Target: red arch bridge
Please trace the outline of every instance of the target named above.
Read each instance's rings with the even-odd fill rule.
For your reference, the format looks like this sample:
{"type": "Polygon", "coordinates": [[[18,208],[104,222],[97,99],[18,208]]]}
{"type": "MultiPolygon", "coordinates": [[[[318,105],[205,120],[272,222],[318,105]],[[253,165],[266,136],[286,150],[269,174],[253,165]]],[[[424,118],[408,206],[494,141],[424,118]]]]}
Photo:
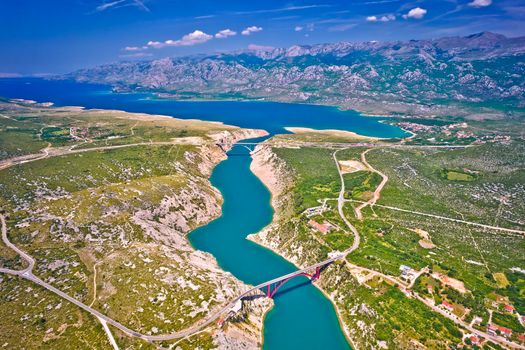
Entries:
{"type": "Polygon", "coordinates": [[[330,264],[344,256],[343,254],[340,254],[322,262],[310,266],[305,268],[271,280],[260,284],[252,288],[239,296],[236,300],[245,299],[256,295],[260,296],[261,290],[266,297],[273,298],[280,288],[292,279],[302,276],[309,278],[313,282],[319,279],[321,272],[327,268],[330,264]]]}
{"type": "Polygon", "coordinates": [[[271,284],[267,284],[263,291],[267,297],[272,298],[282,286],[288,282],[296,277],[304,276],[310,278],[311,282],[316,281],[319,277],[322,270],[329,265],[325,265],[322,267],[316,267],[312,273],[303,272],[299,272],[290,277],[283,279],[271,284]]]}

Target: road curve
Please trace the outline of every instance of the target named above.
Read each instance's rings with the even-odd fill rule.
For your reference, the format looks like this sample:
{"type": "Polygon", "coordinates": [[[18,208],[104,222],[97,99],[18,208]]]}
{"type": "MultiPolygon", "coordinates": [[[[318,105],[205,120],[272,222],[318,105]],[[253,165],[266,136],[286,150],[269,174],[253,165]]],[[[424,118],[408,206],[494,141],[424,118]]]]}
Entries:
{"type": "Polygon", "coordinates": [[[163,335],[146,335],[131,329],[119,322],[103,314],[97,310],[72,297],[36,276],[32,272],[35,262],[33,258],[10,242],[7,236],[7,227],[4,214],[0,214],[0,221],[2,225],[2,239],[5,244],[19,254],[30,265],[26,268],[21,270],[16,270],[0,268],[0,273],[8,274],[22,278],[35,283],[53,293],[70,302],[98,318],[117,328],[128,335],[150,341],[159,341],[176,339],[189,336],[208,326],[233,307],[237,301],[271,284],[287,279],[328,264],[344,257],[346,252],[321,262],[312,265],[305,268],[260,284],[246,291],[238,296],[221,308],[207,318],[198,322],[192,326],[183,330],[163,335]]]}
{"type": "Polygon", "coordinates": [[[361,204],[355,208],[355,212],[357,219],[362,220],[363,218],[362,211],[365,207],[374,205],[378,201],[380,197],[381,192],[389,179],[387,175],[379,171],[370,165],[366,159],[366,154],[372,149],[368,149],[361,153],[361,160],[364,165],[371,171],[381,176],[382,180],[375,190],[371,199],[361,204]]]}
{"type": "Polygon", "coordinates": [[[339,149],[341,150],[336,150],[333,154],[333,158],[337,168],[340,177],[341,187],[337,201],[339,215],[345,223],[347,227],[351,230],[354,236],[354,240],[352,246],[346,250],[343,254],[345,256],[352,252],[358,248],[360,244],[360,235],[356,228],[352,225],[346,217],[343,209],[345,201],[344,195],[345,193],[345,185],[343,175],[341,168],[337,159],[337,153],[344,149],[339,149]]]}
{"type": "MultiPolygon", "coordinates": [[[[521,236],[525,235],[525,231],[516,229],[508,228],[497,226],[493,226],[480,223],[447,217],[434,214],[417,211],[386,205],[385,205],[375,203],[371,206],[397,211],[423,216],[444,220],[450,221],[467,225],[476,226],[487,229],[492,230],[510,233],[511,234],[521,235],[521,236]]],[[[351,199],[346,199],[345,202],[353,202],[362,204],[367,202],[351,199]]]]}

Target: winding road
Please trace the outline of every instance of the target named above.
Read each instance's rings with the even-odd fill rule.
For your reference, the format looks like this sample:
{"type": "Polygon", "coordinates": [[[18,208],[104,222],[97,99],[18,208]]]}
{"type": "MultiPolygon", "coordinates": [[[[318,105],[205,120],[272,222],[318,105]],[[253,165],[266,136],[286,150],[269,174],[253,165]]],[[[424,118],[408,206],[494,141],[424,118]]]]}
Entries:
{"type": "Polygon", "coordinates": [[[371,171],[378,174],[383,178],[381,182],[374,191],[373,196],[370,200],[361,204],[355,208],[355,211],[357,219],[363,220],[362,211],[366,206],[370,206],[375,204],[379,200],[381,192],[388,180],[388,176],[372,167],[366,160],[366,154],[372,149],[368,149],[361,153],[361,160],[364,165],[371,171]]]}
{"type": "MultiPolygon", "coordinates": [[[[345,257],[359,247],[360,241],[359,233],[344,215],[343,208],[345,202],[344,195],[345,190],[343,178],[343,174],[339,165],[336,155],[340,150],[336,150],[332,155],[338,170],[341,182],[341,188],[338,200],[338,209],[342,219],[354,235],[354,241],[352,246],[343,252],[330,258],[302,269],[293,272],[276,278],[253,287],[240,295],[205,319],[186,329],[168,334],[162,335],[146,335],[131,329],[119,322],[103,314],[97,310],[72,297],[36,276],[32,273],[35,262],[34,258],[20,249],[10,242],[7,236],[7,226],[5,216],[0,213],[0,219],[2,227],[2,240],[8,247],[12,249],[24,259],[29,266],[22,270],[16,270],[0,268],[0,273],[4,273],[23,278],[37,284],[51,292],[72,303],[86,311],[105,323],[110,324],[128,335],[150,341],[159,341],[175,339],[186,337],[201,330],[211,324],[221,316],[226,313],[235,305],[238,300],[255,293],[260,293],[261,289],[267,286],[302,274],[311,271],[345,257]]],[[[135,146],[140,144],[127,145],[110,146],[76,150],[70,150],[63,153],[76,153],[103,149],[135,146]]],[[[10,166],[16,164],[11,162],[10,166]]]]}
{"type": "MultiPolygon", "coordinates": [[[[27,263],[27,267],[21,270],[14,270],[0,267],[0,272],[28,280],[40,286],[77,306],[96,317],[102,324],[109,337],[112,346],[116,348],[116,344],[106,324],[110,324],[130,336],[140,338],[150,342],[183,338],[198,332],[204,329],[230,310],[238,300],[255,293],[261,294],[261,289],[267,286],[302,274],[344,258],[360,246],[360,236],[357,230],[344,215],[344,205],[348,200],[344,199],[345,187],[343,173],[337,158],[337,153],[350,147],[355,147],[355,143],[351,145],[333,151],[333,159],[338,170],[341,186],[337,200],[338,213],[345,224],[354,236],[353,244],[345,251],[330,258],[307,267],[262,283],[247,290],[206,318],[183,330],[163,335],[148,335],[135,331],[54,287],[33,274],[35,259],[31,256],[10,242],[7,235],[7,226],[5,216],[0,214],[2,240],[5,245],[17,253],[27,263]]],[[[99,147],[84,149],[65,149],[58,151],[50,151],[48,147],[43,154],[19,157],[19,159],[12,159],[0,163],[0,169],[48,157],[74,153],[136,146],[141,145],[164,144],[174,144],[174,142],[153,142],[151,143],[142,143],[99,147]]],[[[490,340],[507,346],[519,349],[525,349],[525,347],[509,341],[500,336],[494,337],[473,328],[462,321],[447,314],[442,310],[425,299],[416,294],[415,297],[426,305],[473,333],[490,340]]],[[[386,175],[374,169],[366,160],[365,156],[369,149],[362,153],[362,161],[368,168],[382,176],[383,180],[376,190],[372,199],[367,202],[363,202],[360,209],[368,205],[382,206],[376,204],[382,189],[388,180],[386,175]]],[[[374,273],[390,278],[390,277],[373,270],[374,273]]],[[[468,223],[461,220],[450,219],[459,222],[468,223]]],[[[430,214],[416,213],[422,215],[435,216],[430,214]]],[[[445,217],[434,216],[440,219],[445,217]]],[[[392,209],[392,207],[381,206],[392,209]]],[[[489,227],[493,229],[499,228],[489,227]]]]}

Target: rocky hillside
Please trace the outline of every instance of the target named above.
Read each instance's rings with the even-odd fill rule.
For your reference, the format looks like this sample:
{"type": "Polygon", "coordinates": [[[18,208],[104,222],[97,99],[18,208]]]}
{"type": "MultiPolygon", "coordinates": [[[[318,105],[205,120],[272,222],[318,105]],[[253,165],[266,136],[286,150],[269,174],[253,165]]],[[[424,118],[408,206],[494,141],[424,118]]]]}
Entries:
{"type": "Polygon", "coordinates": [[[207,56],[172,58],[139,62],[123,62],[77,71],[62,77],[82,81],[112,84],[117,90],[142,89],[164,92],[170,97],[185,98],[211,97],[218,98],[264,98],[274,100],[333,104],[345,107],[357,107],[376,103],[383,105],[413,104],[418,106],[437,104],[475,105],[503,109],[525,107],[525,37],[511,38],[488,32],[462,37],[451,37],[429,40],[413,40],[405,42],[345,42],[264,50],[241,51],[207,56]]]}

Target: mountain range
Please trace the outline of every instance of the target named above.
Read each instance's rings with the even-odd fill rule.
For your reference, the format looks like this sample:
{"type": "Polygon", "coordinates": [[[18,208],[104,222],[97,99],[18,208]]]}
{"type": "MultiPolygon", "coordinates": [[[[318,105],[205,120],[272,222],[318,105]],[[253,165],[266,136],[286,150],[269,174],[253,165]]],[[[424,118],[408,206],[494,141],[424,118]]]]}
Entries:
{"type": "Polygon", "coordinates": [[[127,90],[142,90],[159,92],[161,97],[188,98],[244,98],[294,102],[317,103],[337,105],[346,108],[356,108],[374,105],[390,106],[390,110],[406,111],[406,106],[417,106],[421,109],[437,104],[455,104],[489,106],[504,109],[521,108],[525,106],[525,37],[510,38],[489,31],[462,37],[448,37],[436,39],[387,42],[346,42],[312,45],[297,45],[286,48],[264,48],[215,54],[176,58],[166,58],[148,61],[122,62],[79,70],[60,77],[79,81],[110,84],[118,91],[127,90]]]}

